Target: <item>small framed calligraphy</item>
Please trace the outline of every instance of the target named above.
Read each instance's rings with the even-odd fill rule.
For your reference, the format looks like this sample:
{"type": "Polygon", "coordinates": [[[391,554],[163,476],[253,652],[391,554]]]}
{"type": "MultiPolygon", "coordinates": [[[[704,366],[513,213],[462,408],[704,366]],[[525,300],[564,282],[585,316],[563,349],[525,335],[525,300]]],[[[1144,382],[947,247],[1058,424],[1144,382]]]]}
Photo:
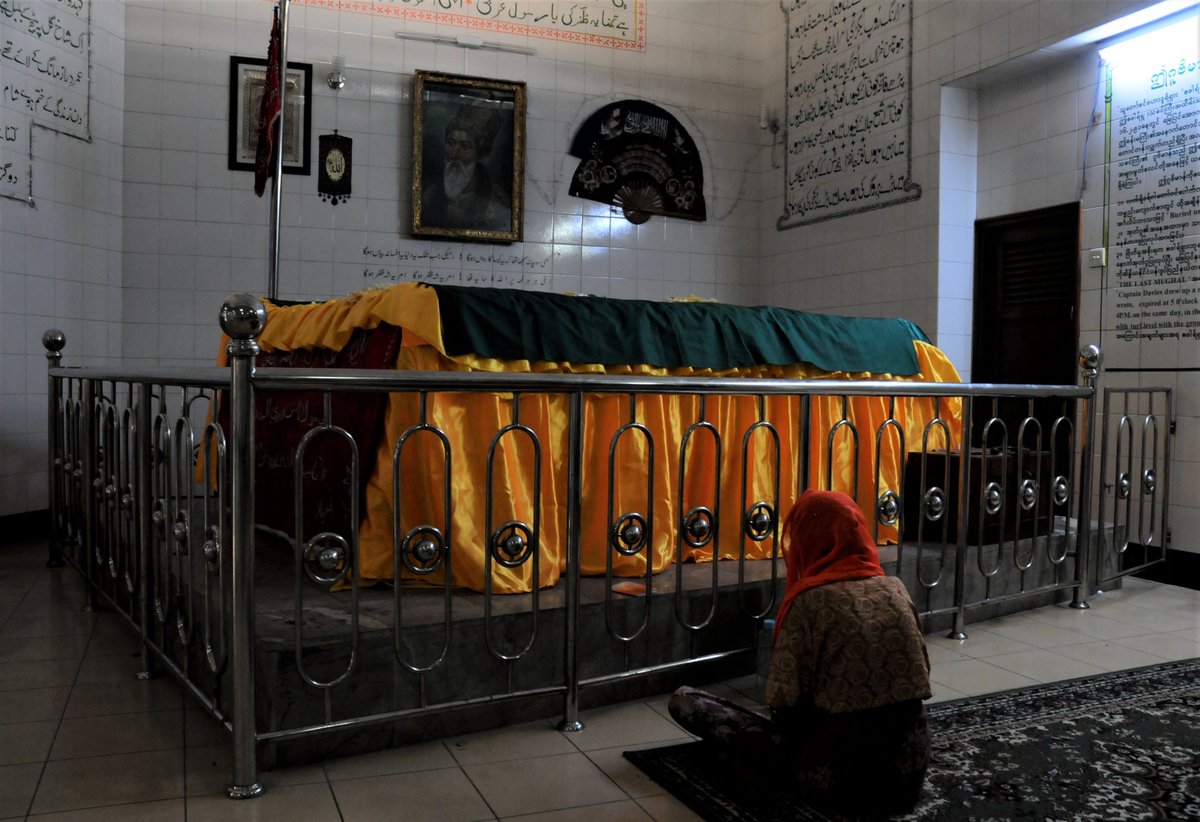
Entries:
{"type": "MultiPolygon", "coordinates": [[[[254,171],[258,136],[259,114],[266,78],[266,59],[230,56],[230,93],[228,169],[254,171]]],[[[312,64],[289,61],[283,96],[284,104],[283,173],[310,175],[312,64]]]]}
{"type": "Polygon", "coordinates": [[[345,202],[350,198],[352,189],[353,139],[340,135],[336,130],[330,135],[319,135],[318,140],[318,191],[320,198],[336,206],[340,202],[345,202]]]}
{"type": "Polygon", "coordinates": [[[413,121],[412,234],[494,242],[514,242],[522,240],[526,84],[421,71],[414,78],[413,121]]]}

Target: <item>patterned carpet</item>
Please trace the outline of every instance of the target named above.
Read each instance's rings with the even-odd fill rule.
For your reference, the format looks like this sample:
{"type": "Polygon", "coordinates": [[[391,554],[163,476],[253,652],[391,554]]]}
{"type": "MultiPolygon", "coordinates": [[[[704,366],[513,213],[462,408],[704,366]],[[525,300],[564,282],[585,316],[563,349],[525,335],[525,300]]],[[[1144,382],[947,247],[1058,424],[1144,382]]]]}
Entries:
{"type": "MultiPolygon", "coordinates": [[[[922,802],[901,820],[975,820],[979,822],[1024,819],[1100,822],[1200,819],[1200,658],[933,705],[928,708],[933,737],[933,757],[922,802]]],[[[699,742],[625,753],[627,758],[706,820],[757,822],[780,820],[845,820],[842,815],[812,808],[777,787],[729,777],[730,770],[711,746],[699,742]]],[[[870,777],[864,776],[864,789],[870,790],[870,777]]]]}

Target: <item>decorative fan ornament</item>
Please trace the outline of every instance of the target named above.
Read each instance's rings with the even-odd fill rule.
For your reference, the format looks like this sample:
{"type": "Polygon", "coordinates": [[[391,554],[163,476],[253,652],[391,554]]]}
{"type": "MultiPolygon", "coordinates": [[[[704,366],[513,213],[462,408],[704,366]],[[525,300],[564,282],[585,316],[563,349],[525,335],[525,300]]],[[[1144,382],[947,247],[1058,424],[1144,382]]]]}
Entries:
{"type": "Polygon", "coordinates": [[[662,214],[664,207],[662,196],[656,184],[652,182],[633,180],[632,179],[621,184],[614,194],[612,204],[622,209],[623,214],[629,222],[639,225],[648,221],[653,214],[662,214]]]}
{"type": "Polygon", "coordinates": [[[579,129],[568,153],[582,160],[572,178],[569,194],[619,207],[629,221],[640,225],[656,214],[698,221],[706,220],[706,208],[703,196],[703,170],[695,144],[686,130],[670,113],[655,105],[642,100],[624,100],[606,106],[592,114],[579,129]]]}

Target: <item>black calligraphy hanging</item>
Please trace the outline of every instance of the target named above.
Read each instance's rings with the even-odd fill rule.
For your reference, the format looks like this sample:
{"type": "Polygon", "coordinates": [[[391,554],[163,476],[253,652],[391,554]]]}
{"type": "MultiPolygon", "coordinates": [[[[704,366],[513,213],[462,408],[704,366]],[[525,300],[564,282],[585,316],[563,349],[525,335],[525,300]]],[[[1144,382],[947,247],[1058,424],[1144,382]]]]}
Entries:
{"type": "Polygon", "coordinates": [[[699,221],[707,219],[703,191],[703,168],[694,141],[674,116],[660,107],[642,100],[623,100],[606,106],[592,114],[579,129],[572,142],[569,153],[582,160],[574,173],[569,190],[571,195],[617,206],[632,223],[644,223],[654,214],[699,221]]]}
{"type": "Polygon", "coordinates": [[[334,205],[349,199],[351,191],[352,151],[352,138],[338,135],[336,129],[333,135],[319,135],[319,160],[318,191],[322,200],[330,201],[334,205]]]}

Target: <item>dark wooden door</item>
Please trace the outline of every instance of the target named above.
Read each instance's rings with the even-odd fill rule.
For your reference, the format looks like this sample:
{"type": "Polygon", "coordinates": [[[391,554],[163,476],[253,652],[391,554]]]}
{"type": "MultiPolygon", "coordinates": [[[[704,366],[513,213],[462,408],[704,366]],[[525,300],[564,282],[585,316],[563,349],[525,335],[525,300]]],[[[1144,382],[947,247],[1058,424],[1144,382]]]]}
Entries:
{"type": "MultiPolygon", "coordinates": [[[[1078,202],[1015,214],[979,220],[975,224],[975,277],[972,361],[972,381],[1011,384],[1075,384],[1077,380],[1078,301],[1079,289],[1080,206],[1078,202]]],[[[1010,430],[1010,445],[1015,445],[1016,425],[1028,413],[1026,403],[1001,403],[999,409],[1010,430]]],[[[1065,410],[1040,401],[1035,404],[1035,416],[1042,421],[1048,441],[1050,422],[1065,410]]],[[[976,423],[990,416],[993,409],[980,407],[975,416],[976,423]]]]}

